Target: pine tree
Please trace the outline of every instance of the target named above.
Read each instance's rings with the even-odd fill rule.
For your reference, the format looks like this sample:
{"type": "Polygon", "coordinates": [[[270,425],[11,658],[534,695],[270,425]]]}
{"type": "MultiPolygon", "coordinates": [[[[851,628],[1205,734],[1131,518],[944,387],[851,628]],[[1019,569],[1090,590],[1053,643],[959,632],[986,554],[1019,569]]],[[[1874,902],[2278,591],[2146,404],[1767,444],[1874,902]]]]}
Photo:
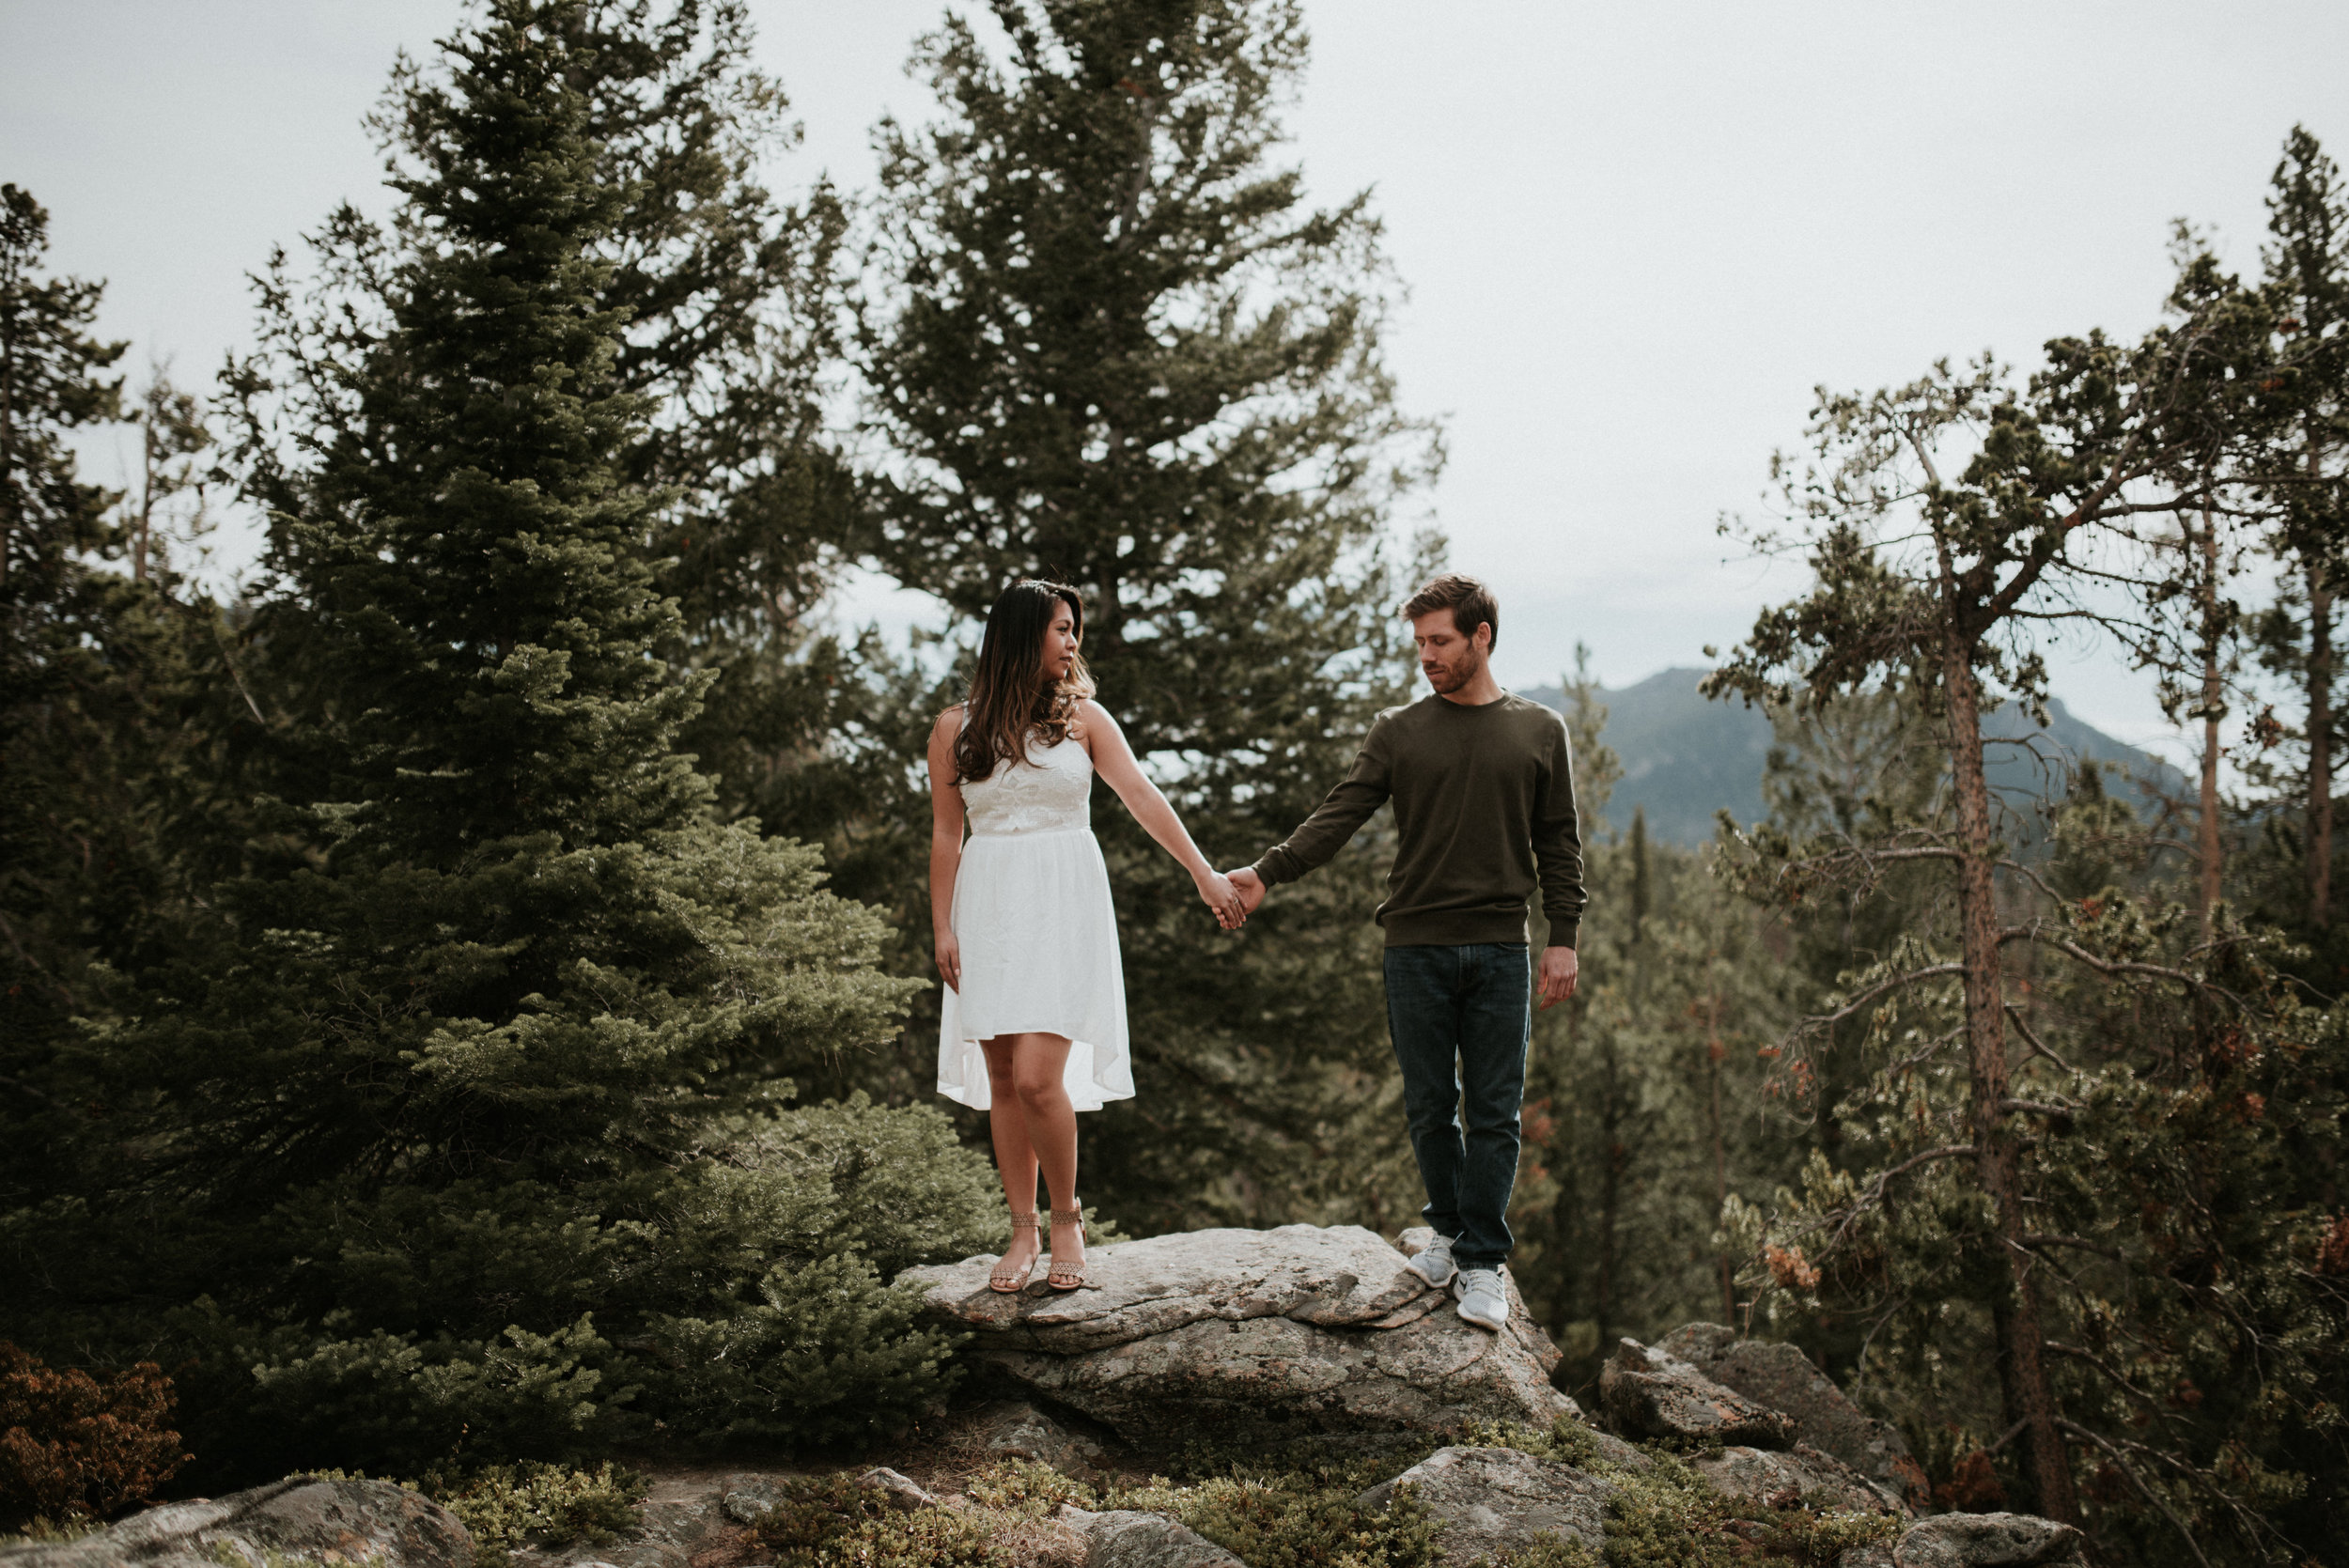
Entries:
{"type": "Polygon", "coordinates": [[[2319,934],[2332,922],[2333,780],[2341,721],[2333,698],[2338,675],[2333,639],[2349,496],[2349,194],[2314,135],[2295,126],[2274,173],[2267,200],[2271,242],[2265,250],[2263,287],[2278,328],[2289,406],[2266,435],[2273,450],[2262,455],[2282,589],[2261,629],[2265,660],[2274,671],[2298,680],[2303,695],[2300,858],[2302,886],[2298,924],[2319,934]]]}
{"type": "MultiPolygon", "coordinates": [[[[2096,995],[2133,989],[2137,1007],[2161,1006],[2190,1040],[2166,1056],[2217,1051],[2221,1037],[2274,1039],[2302,1027],[2276,1015],[2269,980],[2246,981],[2241,944],[2231,937],[2178,952],[2173,912],[2119,914],[2095,898],[2066,907],[2013,857],[1984,770],[1983,712],[2002,692],[2032,711],[2045,698],[2036,622],[2099,617],[2142,649],[2160,644],[2159,615],[2191,592],[2139,520],[2211,505],[2214,482],[2266,417],[2272,378],[2263,303],[2192,257],[2177,319],[2128,349],[2092,337],[2048,344],[2048,367],[2016,389],[1989,365],[1866,396],[1823,396],[1812,427],[1817,462],[1781,470],[1818,581],[1801,600],[1765,613],[1712,687],[1812,709],[1853,694],[1915,703],[1939,734],[1947,818],[1895,815],[1798,843],[1757,834],[1737,875],[1759,898],[1784,906],[1833,891],[1871,893],[1889,871],[1924,864],[1939,871],[1940,908],[1823,1001],[1788,1042],[1797,1046],[1847,1020],[1866,1019],[1869,1076],[1838,1116],[1866,1129],[1869,1157],[1840,1171],[1814,1156],[1794,1223],[1768,1235],[1766,1279],[1800,1300],[1825,1290],[1868,1300],[1888,1318],[1927,1300],[1940,1312],[1932,1356],[1941,1418],[1983,1433],[1981,1451],[2015,1445],[2010,1482],[2042,1514],[2079,1518],[2082,1467],[2116,1466],[2090,1500],[2112,1512],[2134,1464],[2116,1402],[2132,1383],[2090,1347],[2132,1286],[2089,1287],[2070,1265],[2129,1219],[2149,1181],[2196,1182],[2177,1166],[2115,1179],[2082,1128],[2081,1110],[2120,1079],[2073,1079],[2020,999],[2063,987],[2096,995]],[[2116,558],[2138,567],[2129,611],[2083,602],[2116,558]],[[1996,1371],[1995,1395],[1971,1376],[1982,1366],[1996,1371]],[[1949,1353],[1964,1331],[1980,1354],[1949,1353]]],[[[2252,1512],[2273,1488],[2188,1442],[2152,1462],[2207,1483],[2218,1498],[2206,1518],[2252,1512]]],[[[2197,1092],[2179,1087],[2173,1108],[2180,1122],[2197,1092]]]]}
{"type": "MultiPolygon", "coordinates": [[[[1009,49],[1000,65],[966,21],[951,17],[917,54],[945,111],[926,131],[888,123],[858,352],[887,457],[872,491],[878,560],[901,582],[937,595],[968,623],[1016,576],[1042,573],[1077,583],[1088,598],[1085,654],[1107,704],[1171,793],[1210,859],[1239,864],[1279,840],[1337,783],[1376,710],[1401,699],[1400,577],[1384,539],[1394,504],[1433,468],[1429,432],[1399,414],[1378,344],[1388,278],[1366,199],[1313,210],[1295,169],[1278,165],[1279,109],[1303,71],[1307,38],[1294,0],[993,0],[1009,49]]],[[[1341,1197],[1345,1172],[1321,1154],[1354,1132],[1364,1089],[1389,1076],[1376,976],[1370,846],[1269,903],[1237,942],[1222,942],[1157,849],[1114,814],[1101,824],[1119,898],[1141,1102],[1111,1109],[1087,1147],[1087,1192],[1149,1225],[1298,1218],[1341,1197]]]]}
{"type": "MultiPolygon", "coordinates": [[[[353,261],[324,326],[272,285],[279,346],[334,345],[296,363],[241,367],[242,408],[284,422],[294,460],[257,463],[254,485],[272,500],[274,595],[256,621],[271,666],[276,817],[243,874],[210,891],[173,958],[130,977],[90,1055],[140,1113],[133,1157],[96,1206],[157,1221],[113,1300],[36,1290],[26,1316],[54,1334],[162,1337],[199,1357],[187,1380],[191,1444],[213,1473],[321,1462],[413,1464],[467,1453],[552,1453],[658,1418],[680,1436],[815,1438],[887,1424],[934,1396],[945,1344],[879,1271],[983,1242],[985,1165],[955,1148],[941,1116],[861,1105],[786,1110],[789,1070],[890,1036],[907,987],[876,970],[881,921],[824,892],[817,851],[718,818],[711,787],[678,747],[710,675],[677,668],[686,631],[652,551],[697,497],[646,455],[657,399],[625,374],[633,303],[615,301],[641,179],[614,179],[597,108],[653,55],[614,43],[664,37],[645,8],[565,0],[493,0],[444,44],[445,66],[396,81],[398,219],[382,234],[338,215],[327,252],[353,261]],[[797,1152],[822,1137],[845,1146],[832,1163],[797,1152]],[[905,1213],[923,1216],[917,1241],[887,1231],[905,1213]]],[[[271,432],[247,425],[242,450],[264,454],[271,432]]]]}
{"type": "Polygon", "coordinates": [[[86,1001],[83,971],[91,957],[91,913],[104,882],[87,874],[84,782],[74,775],[90,740],[83,718],[110,683],[92,642],[102,641],[108,614],[102,580],[86,563],[108,540],[109,492],[81,479],[70,443],[72,431],[117,416],[120,384],[105,373],[127,348],[88,335],[101,292],[97,283],[42,276],[49,216],[29,192],[0,185],[0,1089],[4,1206],[10,1207],[43,1179],[71,1124],[69,1094],[54,1076],[53,1045],[86,1001]]]}

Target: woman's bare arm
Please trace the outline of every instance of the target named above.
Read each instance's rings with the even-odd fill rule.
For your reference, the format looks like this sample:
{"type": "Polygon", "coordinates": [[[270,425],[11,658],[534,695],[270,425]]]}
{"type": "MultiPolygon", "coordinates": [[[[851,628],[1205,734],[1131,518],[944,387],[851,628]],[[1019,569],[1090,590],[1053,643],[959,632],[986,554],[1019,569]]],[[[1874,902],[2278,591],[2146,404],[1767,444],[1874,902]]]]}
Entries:
{"type": "Polygon", "coordinates": [[[1201,895],[1227,928],[1235,928],[1246,919],[1240,900],[1228,879],[1215,870],[1196,846],[1173,808],[1157,785],[1145,775],[1115,720],[1097,702],[1089,700],[1080,706],[1083,738],[1097,773],[1109,784],[1143,829],[1191,876],[1201,895]]]}
{"type": "Polygon", "coordinates": [[[963,798],[954,782],[956,771],[954,749],[964,716],[961,707],[949,708],[935,723],[928,742],[927,756],[933,818],[929,867],[935,959],[941,978],[949,988],[959,989],[959,950],[951,922],[953,896],[960,861],[965,817],[963,798]]]}

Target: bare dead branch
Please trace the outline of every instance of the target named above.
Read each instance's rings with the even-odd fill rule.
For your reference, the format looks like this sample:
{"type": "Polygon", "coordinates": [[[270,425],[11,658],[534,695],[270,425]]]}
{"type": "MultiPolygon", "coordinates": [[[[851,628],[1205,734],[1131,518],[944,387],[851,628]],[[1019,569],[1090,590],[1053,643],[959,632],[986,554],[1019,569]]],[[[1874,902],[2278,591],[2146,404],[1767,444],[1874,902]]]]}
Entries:
{"type": "Polygon", "coordinates": [[[2030,1027],[2020,1006],[2010,1001],[2004,1004],[2009,1017],[2035,1053],[2046,1057],[2066,1073],[2077,1071],[2071,1065],[2044,1043],[2030,1027]]]}
{"type": "Polygon", "coordinates": [[[2101,1436],[2067,1420],[2058,1418],[2055,1422],[2060,1429],[2102,1450],[2142,1498],[2164,1516],[2177,1532],[2198,1562],[2209,1568],[2209,1562],[2189,1530],[2164,1500],[2155,1494],[2113,1445],[2101,1436]]]}
{"type": "Polygon", "coordinates": [[[2148,1392],[2139,1388],[2123,1374],[2092,1353],[2081,1348],[2048,1341],[2042,1343],[2047,1350],[2088,1364],[2108,1377],[2132,1397],[2159,1412],[2161,1402],[2148,1392]]]}

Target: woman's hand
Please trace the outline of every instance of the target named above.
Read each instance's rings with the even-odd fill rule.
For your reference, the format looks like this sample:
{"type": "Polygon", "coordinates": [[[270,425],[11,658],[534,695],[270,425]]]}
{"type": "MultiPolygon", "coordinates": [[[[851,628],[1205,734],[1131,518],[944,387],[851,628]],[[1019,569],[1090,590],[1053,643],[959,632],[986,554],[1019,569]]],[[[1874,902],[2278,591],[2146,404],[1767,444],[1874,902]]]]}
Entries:
{"type": "Polygon", "coordinates": [[[937,968],[947,987],[959,991],[960,963],[958,940],[951,930],[937,932],[934,938],[934,952],[937,968]]]}
{"type": "Polygon", "coordinates": [[[1219,873],[1210,871],[1195,878],[1195,884],[1203,900],[1214,910],[1221,925],[1227,930],[1238,929],[1244,923],[1247,917],[1242,899],[1229,878],[1219,873]]]}

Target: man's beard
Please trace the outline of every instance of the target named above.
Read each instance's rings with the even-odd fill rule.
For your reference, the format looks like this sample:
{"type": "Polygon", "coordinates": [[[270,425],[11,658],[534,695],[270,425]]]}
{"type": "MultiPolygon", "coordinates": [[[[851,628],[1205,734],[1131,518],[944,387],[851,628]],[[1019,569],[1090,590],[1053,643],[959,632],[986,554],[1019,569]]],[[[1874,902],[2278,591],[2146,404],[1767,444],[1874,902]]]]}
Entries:
{"type": "Polygon", "coordinates": [[[1470,653],[1454,664],[1423,665],[1423,672],[1437,693],[1446,695],[1455,692],[1473,681],[1483,669],[1483,662],[1470,653]]]}

